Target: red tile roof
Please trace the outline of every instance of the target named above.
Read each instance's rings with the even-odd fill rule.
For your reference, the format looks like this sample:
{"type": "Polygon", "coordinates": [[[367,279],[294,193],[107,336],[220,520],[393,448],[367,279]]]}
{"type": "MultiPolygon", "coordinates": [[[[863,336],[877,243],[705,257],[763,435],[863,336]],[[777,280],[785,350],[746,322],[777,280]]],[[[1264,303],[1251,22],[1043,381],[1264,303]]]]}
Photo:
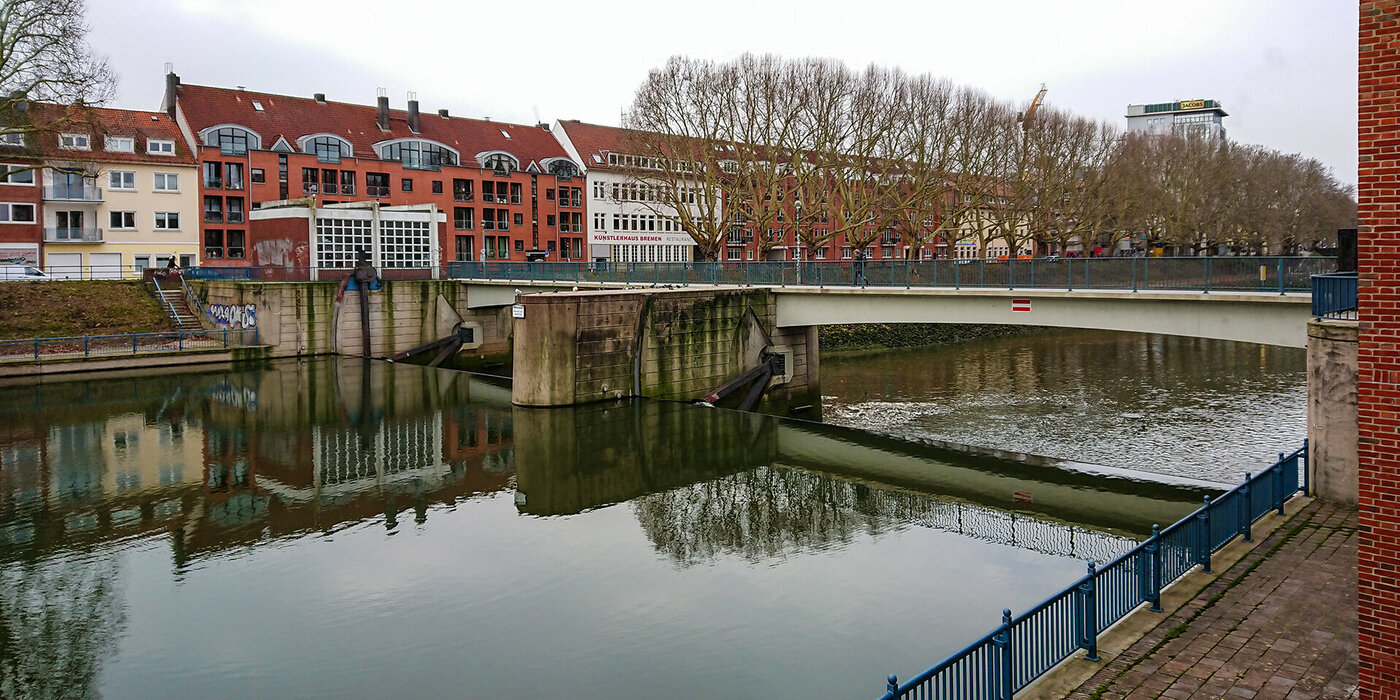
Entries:
{"type": "Polygon", "coordinates": [[[518,158],[522,169],[547,158],[567,158],[566,152],[547,130],[531,126],[456,117],[442,118],[436,111],[421,114],[419,135],[409,131],[407,111],[390,109],[389,131],[381,130],[377,123],[378,107],[222,88],[183,84],[177,87],[177,105],[191,130],[197,134],[202,129],[223,124],[236,124],[257,132],[262,138],[262,149],[269,149],[282,137],[295,149],[298,137],[328,132],[351,142],[356,157],[375,158],[374,143],[403,138],[422,138],[438,142],[458,150],[464,165],[474,165],[476,154],[489,151],[505,151],[518,158]],[[252,105],[255,100],[262,106],[260,111],[252,105]]]}
{"type": "Polygon", "coordinates": [[[32,118],[37,124],[52,123],[65,118],[70,121],[56,127],[52,132],[40,133],[30,152],[46,158],[78,161],[194,165],[195,157],[189,150],[177,124],[163,112],[154,112],[84,106],[68,106],[49,104],[31,104],[32,118]],[[60,148],[60,133],[89,134],[91,150],[85,151],[60,148]],[[104,150],[106,136],[129,137],[134,140],[134,152],[127,153],[104,150]],[[147,154],[147,139],[175,141],[175,152],[174,156],[147,154]]]}
{"type": "Polygon", "coordinates": [[[612,152],[625,153],[624,145],[628,132],[622,128],[585,123],[575,120],[561,120],[560,125],[584,161],[583,166],[587,169],[607,170],[621,168],[608,164],[608,153],[612,152]],[[594,155],[599,156],[596,161],[594,155]]]}

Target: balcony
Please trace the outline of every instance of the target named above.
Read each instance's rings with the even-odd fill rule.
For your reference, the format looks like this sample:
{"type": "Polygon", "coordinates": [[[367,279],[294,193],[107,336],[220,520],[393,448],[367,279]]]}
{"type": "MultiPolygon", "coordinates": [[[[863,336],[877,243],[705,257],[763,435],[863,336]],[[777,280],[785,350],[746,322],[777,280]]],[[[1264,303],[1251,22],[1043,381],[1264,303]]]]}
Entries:
{"type": "Polygon", "coordinates": [[[103,201],[102,192],[100,188],[90,185],[52,185],[44,187],[43,196],[44,200],[55,201],[99,202],[103,201]]]}
{"type": "Polygon", "coordinates": [[[223,179],[215,177],[214,178],[206,177],[204,180],[204,187],[211,189],[223,189],[223,179]]]}
{"type": "Polygon", "coordinates": [[[242,179],[236,180],[231,179],[226,181],[225,189],[232,190],[241,190],[245,189],[242,179]]]}
{"type": "Polygon", "coordinates": [[[389,187],[386,185],[366,185],[366,195],[372,197],[385,197],[389,196],[389,187]]]}
{"type": "Polygon", "coordinates": [[[320,190],[319,184],[314,182],[302,182],[302,192],[305,194],[318,194],[320,190]]]}
{"type": "Polygon", "coordinates": [[[582,208],[582,200],[578,198],[573,198],[571,202],[570,206],[576,208],[582,208]]]}
{"type": "Polygon", "coordinates": [[[356,193],[356,189],[355,185],[351,184],[341,184],[340,187],[340,194],[345,195],[353,195],[356,193]]]}
{"type": "Polygon", "coordinates": [[[463,202],[474,202],[474,195],[470,192],[454,192],[453,197],[454,201],[463,202]]]}
{"type": "Polygon", "coordinates": [[[496,224],[496,230],[500,231],[504,231],[509,230],[510,227],[508,221],[498,221],[496,224]]]}
{"type": "MultiPolygon", "coordinates": [[[[509,202],[509,203],[514,204],[521,204],[521,196],[511,196],[509,202]]],[[[505,200],[501,200],[503,204],[505,200]]]]}
{"type": "Polygon", "coordinates": [[[101,243],[103,239],[103,233],[101,228],[69,227],[44,227],[44,243],[101,243]]]}
{"type": "Polygon", "coordinates": [[[473,220],[454,220],[454,230],[473,230],[473,220]]]}
{"type": "Polygon", "coordinates": [[[235,212],[229,211],[225,220],[228,223],[244,223],[244,214],[241,212],[235,212]]]}
{"type": "Polygon", "coordinates": [[[491,231],[495,230],[495,222],[492,220],[483,220],[482,225],[482,230],[487,231],[491,231]]]}
{"type": "Polygon", "coordinates": [[[321,193],[323,194],[330,195],[337,194],[339,190],[338,184],[333,183],[325,183],[321,185],[321,193]]]}
{"type": "Polygon", "coordinates": [[[204,212],[203,221],[207,223],[222,223],[224,219],[222,211],[209,210],[204,212]]]}

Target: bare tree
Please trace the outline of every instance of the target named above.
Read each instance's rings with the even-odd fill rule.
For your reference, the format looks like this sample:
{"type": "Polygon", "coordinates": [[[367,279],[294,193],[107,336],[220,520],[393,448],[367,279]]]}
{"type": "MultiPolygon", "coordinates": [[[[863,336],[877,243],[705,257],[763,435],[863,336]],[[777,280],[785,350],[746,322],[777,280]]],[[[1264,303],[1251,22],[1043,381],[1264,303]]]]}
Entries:
{"type": "Polygon", "coordinates": [[[95,54],[86,42],[85,3],[81,0],[2,0],[0,4],[0,140],[34,150],[39,134],[56,132],[65,125],[86,120],[87,113],[82,106],[105,103],[113,96],[116,78],[105,58],[95,54]],[[35,110],[28,107],[36,102],[72,105],[69,109],[35,110]]]}

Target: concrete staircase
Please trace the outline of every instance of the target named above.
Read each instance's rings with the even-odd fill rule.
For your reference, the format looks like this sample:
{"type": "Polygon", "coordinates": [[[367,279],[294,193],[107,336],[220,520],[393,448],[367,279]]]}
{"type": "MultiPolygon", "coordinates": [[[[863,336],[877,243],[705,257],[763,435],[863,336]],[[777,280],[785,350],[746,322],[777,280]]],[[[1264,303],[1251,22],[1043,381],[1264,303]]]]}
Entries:
{"type": "Polygon", "coordinates": [[[193,332],[204,330],[198,317],[190,308],[183,287],[178,280],[163,280],[153,277],[152,281],[154,294],[161,303],[162,307],[170,317],[180,331],[193,332]]]}

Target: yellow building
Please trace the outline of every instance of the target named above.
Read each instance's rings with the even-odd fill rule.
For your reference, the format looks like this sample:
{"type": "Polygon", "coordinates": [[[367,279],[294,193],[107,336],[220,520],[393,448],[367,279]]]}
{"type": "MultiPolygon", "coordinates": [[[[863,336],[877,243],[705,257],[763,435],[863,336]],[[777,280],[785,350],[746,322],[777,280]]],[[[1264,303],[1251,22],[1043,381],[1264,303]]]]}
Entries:
{"type": "MultiPolygon", "coordinates": [[[[199,241],[198,167],[173,120],[164,113],[100,108],[84,108],[52,133],[40,134],[38,147],[46,166],[42,176],[42,263],[52,276],[64,278],[138,278],[145,267],[165,267],[174,255],[181,266],[193,266],[198,259],[199,241]]],[[[39,105],[38,110],[63,110],[53,105],[39,105]]]]}

